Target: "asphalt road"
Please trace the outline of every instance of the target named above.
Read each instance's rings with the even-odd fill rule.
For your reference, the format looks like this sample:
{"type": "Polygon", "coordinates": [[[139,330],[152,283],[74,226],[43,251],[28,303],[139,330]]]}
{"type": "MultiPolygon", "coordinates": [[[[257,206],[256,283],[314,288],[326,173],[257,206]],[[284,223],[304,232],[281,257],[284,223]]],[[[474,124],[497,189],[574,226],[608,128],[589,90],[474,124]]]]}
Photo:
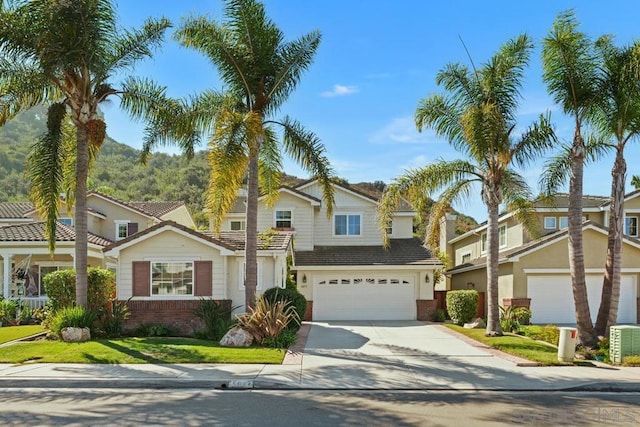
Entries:
{"type": "Polygon", "coordinates": [[[262,390],[258,391],[106,389],[0,389],[0,425],[107,425],[111,426],[144,425],[306,426],[470,426],[531,425],[630,426],[640,424],[640,393],[528,392],[390,392],[274,391],[262,390]]]}

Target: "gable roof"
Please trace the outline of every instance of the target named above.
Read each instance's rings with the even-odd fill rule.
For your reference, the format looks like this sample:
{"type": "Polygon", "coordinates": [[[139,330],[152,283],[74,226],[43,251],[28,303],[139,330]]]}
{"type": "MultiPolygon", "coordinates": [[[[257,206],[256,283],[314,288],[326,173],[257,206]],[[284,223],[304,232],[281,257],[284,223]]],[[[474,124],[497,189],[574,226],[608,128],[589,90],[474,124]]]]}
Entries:
{"type": "MultiPolygon", "coordinates": [[[[31,223],[15,225],[9,225],[0,227],[0,242],[47,242],[46,231],[46,223],[44,221],[31,223]]],[[[76,236],[74,228],[58,222],[56,224],[56,242],[74,242],[76,236]]],[[[88,243],[105,247],[113,243],[108,239],[88,232],[88,243]]]]}
{"type": "Polygon", "coordinates": [[[409,238],[407,239],[390,239],[390,245],[387,250],[382,246],[316,246],[313,251],[295,251],[295,266],[363,265],[441,265],[441,261],[433,255],[431,251],[425,248],[419,239],[409,238]]]}
{"type": "Polygon", "coordinates": [[[159,219],[164,215],[184,205],[184,202],[168,202],[162,201],[158,202],[154,201],[130,202],[125,202],[94,190],[92,190],[87,193],[87,197],[96,196],[111,202],[115,204],[143,215],[150,218],[159,219]]]}
{"type": "MultiPolygon", "coordinates": [[[[540,198],[534,201],[534,205],[536,209],[542,209],[546,208],[555,209],[567,209],[569,205],[569,199],[570,195],[567,193],[558,193],[553,196],[551,201],[549,202],[542,198],[540,198]]],[[[605,196],[583,195],[582,198],[583,209],[598,209],[611,199],[605,196]]]]}
{"type": "MultiPolygon", "coordinates": [[[[165,230],[171,229],[192,238],[212,245],[228,251],[234,252],[244,250],[245,240],[245,231],[233,232],[222,232],[217,236],[209,232],[200,232],[173,221],[163,221],[121,240],[112,243],[104,249],[104,252],[117,251],[133,245],[139,241],[144,240],[160,233],[165,230]]],[[[266,234],[262,233],[258,236],[258,251],[263,250],[286,250],[290,245],[293,233],[279,232],[275,232],[266,234]]]]}
{"type": "MultiPolygon", "coordinates": [[[[640,196],[640,189],[638,189],[626,194],[625,195],[624,200],[625,202],[629,200],[637,197],[640,196]]],[[[603,203],[602,207],[608,207],[611,203],[610,198],[607,198],[607,202],[603,203]]]]}
{"type": "MultiPolygon", "coordinates": [[[[548,245],[568,237],[568,227],[548,234],[519,246],[507,250],[499,253],[499,263],[510,262],[518,261],[518,257],[526,255],[541,249],[548,245]]],[[[452,273],[456,273],[485,267],[487,260],[485,255],[463,264],[458,265],[446,271],[447,274],[452,273]]],[[[590,221],[584,221],[582,228],[583,231],[589,229],[595,230],[605,235],[609,234],[607,228],[590,221]]],[[[624,236],[623,240],[630,244],[640,248],[640,239],[624,236]]]]}

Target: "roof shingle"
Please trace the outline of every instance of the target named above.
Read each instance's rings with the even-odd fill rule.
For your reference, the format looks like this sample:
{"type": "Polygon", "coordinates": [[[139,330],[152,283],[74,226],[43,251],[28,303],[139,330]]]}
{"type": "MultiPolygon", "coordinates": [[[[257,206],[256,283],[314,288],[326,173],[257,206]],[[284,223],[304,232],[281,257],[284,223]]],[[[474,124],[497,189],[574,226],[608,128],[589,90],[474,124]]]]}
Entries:
{"type": "MultiPolygon", "coordinates": [[[[45,222],[35,222],[26,224],[10,225],[0,227],[0,242],[22,242],[29,241],[46,242],[48,239],[45,232],[46,226],[45,222]]],[[[61,223],[56,223],[56,242],[75,241],[76,236],[74,228],[61,223]]],[[[105,247],[112,243],[112,241],[92,233],[88,233],[88,243],[105,247]]]]}

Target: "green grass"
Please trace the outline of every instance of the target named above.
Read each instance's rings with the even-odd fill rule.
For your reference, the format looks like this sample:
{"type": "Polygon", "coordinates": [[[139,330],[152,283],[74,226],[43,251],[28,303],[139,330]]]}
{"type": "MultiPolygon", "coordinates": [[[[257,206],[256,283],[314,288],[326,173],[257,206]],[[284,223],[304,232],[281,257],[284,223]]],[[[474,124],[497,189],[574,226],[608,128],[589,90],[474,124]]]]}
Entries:
{"type": "Polygon", "coordinates": [[[557,360],[557,349],[549,344],[538,342],[528,338],[513,334],[506,334],[501,337],[485,337],[485,329],[466,329],[460,326],[447,324],[446,326],[455,331],[463,334],[475,340],[506,353],[526,359],[540,364],[546,366],[571,365],[572,363],[561,362],[557,360]]]}
{"type": "Polygon", "coordinates": [[[67,343],[60,341],[40,341],[19,343],[3,348],[0,354],[0,363],[20,363],[31,361],[42,363],[94,363],[98,364],[155,363],[206,363],[281,364],[286,351],[261,347],[235,348],[220,347],[216,342],[186,338],[176,338],[154,337],[152,338],[131,338],[94,340],[82,343],[67,343]]]}
{"type": "Polygon", "coordinates": [[[20,326],[10,326],[0,327],[0,344],[26,337],[45,331],[43,327],[39,325],[24,325],[20,326]]]}

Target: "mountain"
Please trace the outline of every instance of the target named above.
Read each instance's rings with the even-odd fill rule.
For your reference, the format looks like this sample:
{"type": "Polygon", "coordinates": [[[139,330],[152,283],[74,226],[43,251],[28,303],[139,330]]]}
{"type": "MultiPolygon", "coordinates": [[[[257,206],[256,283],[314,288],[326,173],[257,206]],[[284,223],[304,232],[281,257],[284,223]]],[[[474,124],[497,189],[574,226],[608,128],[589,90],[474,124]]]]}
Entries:
{"type": "MultiPolygon", "coordinates": [[[[89,187],[122,200],[139,201],[164,200],[169,201],[185,201],[198,225],[206,225],[207,221],[202,212],[205,201],[205,191],[208,185],[210,171],[205,152],[198,152],[192,160],[188,161],[184,156],[161,153],[153,153],[146,166],[139,163],[140,151],[107,137],[89,178],[89,187]]],[[[46,110],[42,108],[35,108],[20,115],[0,129],[0,201],[23,201],[28,199],[29,184],[23,173],[28,153],[33,143],[45,130],[46,110]]],[[[371,183],[365,182],[349,185],[357,190],[378,198],[386,186],[381,180],[371,183]]],[[[477,225],[472,218],[459,214],[458,227],[462,234],[477,225]]],[[[283,184],[293,186],[305,180],[285,174],[282,180],[283,184]]]]}

